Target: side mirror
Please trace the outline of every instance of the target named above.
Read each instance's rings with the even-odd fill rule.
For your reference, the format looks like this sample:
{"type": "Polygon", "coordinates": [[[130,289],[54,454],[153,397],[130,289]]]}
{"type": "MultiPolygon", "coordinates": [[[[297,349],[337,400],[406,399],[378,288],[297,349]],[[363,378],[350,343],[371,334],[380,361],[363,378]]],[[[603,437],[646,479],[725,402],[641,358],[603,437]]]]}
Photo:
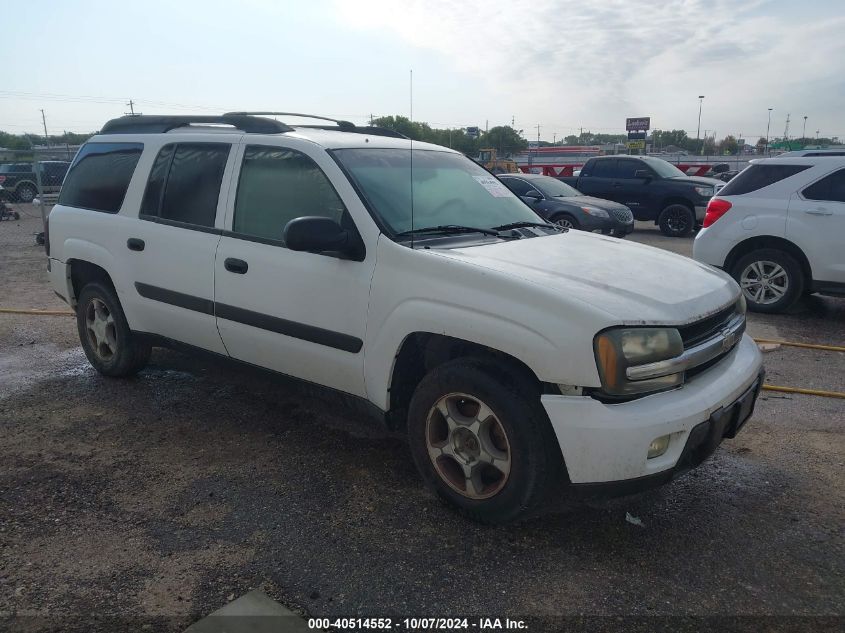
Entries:
{"type": "Polygon", "coordinates": [[[536,202],[542,200],[543,198],[542,194],[538,191],[532,189],[525,193],[524,197],[532,199],[536,202]]]}
{"type": "Polygon", "coordinates": [[[652,179],[652,177],[651,173],[647,170],[636,170],[634,174],[635,178],[642,178],[647,180],[647,181],[652,179]]]}
{"type": "Polygon", "coordinates": [[[290,220],[284,228],[283,237],[285,244],[290,250],[316,253],[335,252],[344,254],[353,259],[363,260],[363,249],[356,235],[343,228],[333,219],[317,216],[304,216],[290,220]]]}

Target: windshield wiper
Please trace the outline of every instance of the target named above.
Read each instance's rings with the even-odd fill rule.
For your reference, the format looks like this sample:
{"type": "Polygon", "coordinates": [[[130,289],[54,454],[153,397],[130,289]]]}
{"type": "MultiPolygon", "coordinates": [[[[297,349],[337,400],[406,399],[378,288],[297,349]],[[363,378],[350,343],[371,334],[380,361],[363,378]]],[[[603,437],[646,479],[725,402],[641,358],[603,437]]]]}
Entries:
{"type": "Polygon", "coordinates": [[[419,228],[400,232],[396,234],[397,237],[407,235],[426,233],[440,233],[447,234],[462,233],[477,232],[488,235],[500,237],[498,230],[458,225],[449,224],[451,225],[440,225],[436,226],[419,228]]]}
{"type": "Polygon", "coordinates": [[[518,221],[520,222],[515,222],[493,227],[493,229],[498,230],[504,230],[527,227],[532,227],[532,226],[548,228],[557,230],[559,228],[557,226],[552,224],[546,223],[542,223],[526,221],[518,221]]]}

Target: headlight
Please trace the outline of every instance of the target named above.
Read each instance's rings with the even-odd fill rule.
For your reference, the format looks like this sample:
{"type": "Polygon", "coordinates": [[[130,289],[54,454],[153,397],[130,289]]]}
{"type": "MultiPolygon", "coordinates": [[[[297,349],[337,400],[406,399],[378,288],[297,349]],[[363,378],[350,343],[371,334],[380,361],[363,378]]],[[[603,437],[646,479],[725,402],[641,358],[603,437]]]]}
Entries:
{"type": "Polygon", "coordinates": [[[745,315],[747,310],[747,305],[746,300],[744,294],[741,293],[737,302],[736,307],[736,311],[738,314],[745,315]]]}
{"type": "Polygon", "coordinates": [[[595,356],[604,391],[609,395],[623,396],[657,391],[683,384],[683,372],[644,380],[632,381],[627,378],[626,370],[630,367],[670,359],[682,354],[684,350],[682,339],[678,330],[670,328],[621,328],[604,331],[597,336],[594,343],[595,356]]]}
{"type": "Polygon", "coordinates": [[[607,211],[598,208],[587,206],[585,206],[580,208],[586,213],[592,216],[596,217],[605,218],[609,218],[607,211]]]}
{"type": "Polygon", "coordinates": [[[715,192],[715,187],[699,186],[695,186],[694,188],[697,193],[703,197],[710,197],[714,196],[715,192]]]}

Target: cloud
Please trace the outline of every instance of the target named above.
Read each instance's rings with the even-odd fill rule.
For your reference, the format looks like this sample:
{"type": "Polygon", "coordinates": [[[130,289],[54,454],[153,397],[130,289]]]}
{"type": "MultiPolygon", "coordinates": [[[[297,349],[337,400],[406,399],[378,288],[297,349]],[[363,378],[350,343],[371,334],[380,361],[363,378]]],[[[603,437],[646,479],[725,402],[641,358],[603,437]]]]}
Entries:
{"type": "Polygon", "coordinates": [[[387,33],[415,47],[432,52],[470,81],[481,82],[522,118],[541,122],[567,133],[579,125],[620,129],[626,116],[651,115],[655,126],[693,129],[698,115],[698,94],[705,94],[706,127],[725,133],[764,133],[768,106],[783,116],[792,108],[794,120],[807,113],[820,125],[845,127],[838,114],[844,109],[842,79],[845,62],[845,19],[834,7],[829,16],[806,10],[815,19],[797,24],[783,7],[764,0],[677,0],[664,2],[621,0],[566,2],[547,0],[511,0],[506,3],[475,0],[411,0],[407,1],[363,0],[337,3],[340,20],[355,29],[387,33]]]}

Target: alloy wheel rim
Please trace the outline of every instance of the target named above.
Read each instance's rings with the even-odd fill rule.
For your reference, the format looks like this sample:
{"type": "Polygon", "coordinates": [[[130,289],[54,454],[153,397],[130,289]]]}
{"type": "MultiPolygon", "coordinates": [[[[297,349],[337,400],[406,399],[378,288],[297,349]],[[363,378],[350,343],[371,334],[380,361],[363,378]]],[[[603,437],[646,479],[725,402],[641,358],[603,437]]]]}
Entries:
{"type": "Polygon", "coordinates": [[[455,491],[465,497],[478,500],[492,497],[503,489],[509,477],[512,463],[512,454],[505,429],[490,407],[476,397],[462,393],[451,393],[440,398],[429,411],[426,422],[425,438],[428,455],[439,477],[455,491]]]}
{"type": "Polygon", "coordinates": [[[90,344],[95,353],[101,360],[108,361],[116,354],[117,350],[116,330],[113,316],[104,302],[98,298],[94,298],[89,303],[86,309],[85,318],[86,333],[90,344]]]}
{"type": "Polygon", "coordinates": [[[740,274],[740,286],[746,299],[761,305],[770,305],[780,300],[789,291],[789,277],[785,269],[775,262],[767,260],[761,260],[750,263],[740,274]]]}
{"type": "Polygon", "coordinates": [[[571,229],[574,228],[572,223],[569,219],[565,218],[561,218],[557,220],[554,223],[563,228],[571,229]]]}
{"type": "Polygon", "coordinates": [[[671,208],[667,213],[667,224],[673,232],[682,232],[687,229],[688,224],[686,214],[678,208],[671,208]]]}

